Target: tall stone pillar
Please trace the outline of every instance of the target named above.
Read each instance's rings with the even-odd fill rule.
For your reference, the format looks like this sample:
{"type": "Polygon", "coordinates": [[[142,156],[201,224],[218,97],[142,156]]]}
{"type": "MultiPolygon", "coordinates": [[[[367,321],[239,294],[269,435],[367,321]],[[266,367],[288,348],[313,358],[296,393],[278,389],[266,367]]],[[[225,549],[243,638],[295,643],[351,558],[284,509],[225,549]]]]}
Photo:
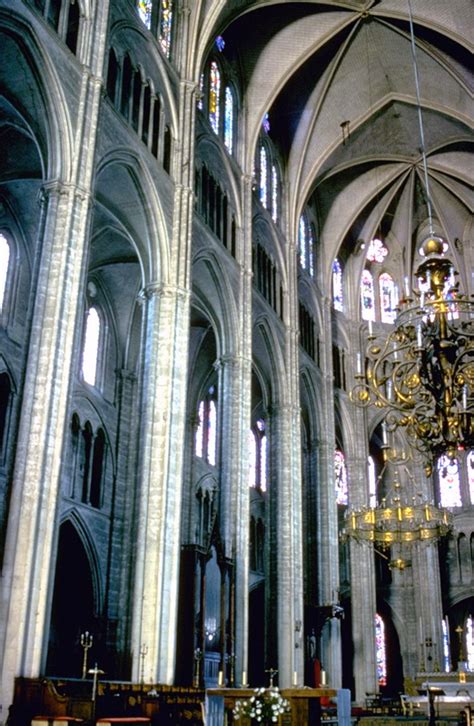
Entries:
{"type": "Polygon", "coordinates": [[[42,212],[37,245],[36,284],[19,427],[12,481],[12,491],[7,530],[1,598],[0,650],[2,654],[1,671],[0,721],[5,718],[12,697],[15,676],[37,677],[45,663],[50,601],[54,579],[51,572],[56,531],[56,517],[63,441],[76,326],[82,310],[81,295],[84,279],[94,162],[96,133],[99,109],[109,4],[108,0],[103,0],[92,13],[93,21],[88,27],[90,44],[87,57],[83,57],[80,97],[73,125],[75,135],[71,150],[71,158],[63,159],[64,176],[59,180],[45,185],[42,212]]]}
{"type": "Polygon", "coordinates": [[[187,326],[183,327],[189,316],[178,313],[181,307],[189,305],[188,296],[182,291],[163,285],[149,285],[145,291],[143,368],[139,465],[139,502],[137,508],[137,540],[132,625],[132,680],[139,681],[142,675],[139,655],[142,644],[147,646],[147,653],[143,660],[143,675],[146,683],[172,683],[174,676],[178,594],[183,447],[185,408],[186,366],[182,362],[187,360],[187,326]]]}
{"type": "Polygon", "coordinates": [[[239,356],[222,357],[218,363],[219,373],[219,385],[221,410],[220,415],[220,498],[219,507],[220,527],[226,558],[235,559],[235,586],[232,590],[235,600],[233,605],[236,621],[234,637],[235,676],[237,683],[241,683],[243,671],[247,670],[248,628],[248,580],[249,558],[249,500],[248,477],[248,437],[250,417],[250,386],[251,366],[249,360],[239,356]]]}
{"type": "Polygon", "coordinates": [[[274,549],[273,567],[276,577],[276,603],[278,666],[278,680],[280,687],[287,688],[293,686],[294,682],[303,683],[304,673],[304,652],[302,634],[303,606],[302,555],[301,541],[302,513],[299,503],[301,496],[301,476],[295,477],[296,467],[292,454],[293,441],[291,435],[292,427],[297,426],[299,432],[299,411],[285,402],[272,408],[270,423],[270,435],[272,454],[272,464],[275,473],[269,487],[276,486],[278,491],[270,492],[271,508],[272,549],[274,549]]]}
{"type": "Polygon", "coordinates": [[[175,184],[172,233],[168,266],[163,266],[162,280],[148,285],[144,291],[144,308],[142,367],[142,416],[140,436],[138,525],[132,624],[132,680],[139,681],[143,676],[146,683],[173,683],[175,668],[178,600],[183,459],[188,361],[190,290],[191,231],[194,173],[193,157],[195,109],[195,84],[182,79],[179,89],[179,112],[173,147],[172,174],[175,184]],[[141,662],[139,653],[144,644],[148,651],[141,662]]]}
{"type": "MultiPolygon", "coordinates": [[[[318,495],[319,493],[318,509],[319,513],[318,528],[319,575],[319,590],[318,597],[320,606],[335,602],[339,588],[339,541],[337,511],[335,492],[334,467],[335,437],[333,369],[332,352],[332,314],[331,301],[325,298],[322,305],[323,315],[321,337],[323,342],[321,354],[322,381],[321,400],[322,415],[319,460],[320,467],[318,495]]],[[[335,687],[341,687],[342,681],[341,641],[340,621],[332,619],[324,626],[321,639],[321,661],[324,668],[329,674],[329,683],[335,687]]]]}

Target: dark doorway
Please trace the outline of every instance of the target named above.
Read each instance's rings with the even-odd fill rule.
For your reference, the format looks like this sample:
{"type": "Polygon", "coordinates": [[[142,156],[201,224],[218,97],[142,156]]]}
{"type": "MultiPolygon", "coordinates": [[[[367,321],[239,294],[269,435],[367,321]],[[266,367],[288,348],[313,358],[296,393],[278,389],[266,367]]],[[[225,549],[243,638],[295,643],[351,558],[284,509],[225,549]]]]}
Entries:
{"type": "MultiPolygon", "coordinates": [[[[50,632],[46,673],[52,675],[74,677],[82,677],[82,659],[83,651],[80,641],[81,633],[88,632],[94,634],[94,600],[92,580],[89,561],[78,533],[71,523],[67,522],[61,526],[58,545],[58,551],[52,607],[50,632]]],[[[89,664],[94,656],[94,645],[89,652],[89,664]]]]}

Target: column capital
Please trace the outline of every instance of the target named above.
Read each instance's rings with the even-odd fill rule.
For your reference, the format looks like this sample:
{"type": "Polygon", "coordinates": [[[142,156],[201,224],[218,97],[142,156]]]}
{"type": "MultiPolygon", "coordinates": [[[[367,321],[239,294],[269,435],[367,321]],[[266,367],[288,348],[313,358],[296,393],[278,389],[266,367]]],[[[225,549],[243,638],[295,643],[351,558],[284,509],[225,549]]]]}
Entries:
{"type": "Polygon", "coordinates": [[[159,282],[157,281],[153,281],[146,284],[139,292],[137,296],[138,302],[143,304],[146,301],[151,299],[156,296],[163,298],[168,298],[170,299],[174,297],[186,301],[190,295],[189,291],[184,288],[177,286],[159,282]]]}

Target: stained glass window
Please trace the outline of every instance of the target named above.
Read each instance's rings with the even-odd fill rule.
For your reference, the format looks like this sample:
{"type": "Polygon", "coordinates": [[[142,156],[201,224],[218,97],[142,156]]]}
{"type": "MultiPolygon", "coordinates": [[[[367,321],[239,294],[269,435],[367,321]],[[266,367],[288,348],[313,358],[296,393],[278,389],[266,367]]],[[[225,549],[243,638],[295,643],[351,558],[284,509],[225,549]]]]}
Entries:
{"type": "Polygon", "coordinates": [[[168,58],[169,56],[171,46],[172,28],[173,13],[172,8],[172,0],[161,0],[159,28],[159,41],[162,49],[168,58]]]}
{"type": "Polygon", "coordinates": [[[4,235],[0,233],[0,312],[2,311],[4,303],[7,277],[10,255],[10,246],[4,235]]]}
{"type": "Polygon", "coordinates": [[[451,671],[450,652],[449,633],[448,625],[446,619],[442,619],[442,624],[443,650],[443,670],[447,673],[451,671]]]}
{"type": "Polygon", "coordinates": [[[308,270],[311,277],[314,277],[314,259],[315,239],[314,228],[311,223],[308,228],[308,270]]]}
{"type": "Polygon", "coordinates": [[[233,151],[233,125],[234,103],[233,95],[231,89],[228,85],[225,89],[225,98],[224,121],[224,143],[230,153],[233,151]]]}
{"type": "Polygon", "coordinates": [[[460,478],[458,460],[452,459],[446,455],[442,455],[438,460],[437,465],[439,484],[441,506],[446,507],[458,507],[462,506],[460,486],[460,478]]]}
{"type": "Polygon", "coordinates": [[[388,250],[380,239],[374,237],[369,244],[369,247],[367,253],[367,260],[371,262],[376,262],[381,263],[388,254],[388,250]]]}
{"type": "Polygon", "coordinates": [[[474,504],[474,449],[469,451],[466,458],[467,475],[469,492],[470,494],[470,498],[471,504],[474,504]]]}
{"type": "Polygon", "coordinates": [[[202,73],[200,77],[199,92],[198,97],[197,106],[199,110],[203,110],[204,87],[204,73],[202,73]]]}
{"type": "Polygon", "coordinates": [[[348,493],[347,472],[344,454],[341,450],[336,450],[334,456],[335,483],[336,499],[337,504],[346,505],[348,504],[348,493]]]}
{"type": "Polygon", "coordinates": [[[361,282],[361,307],[362,319],[375,321],[376,317],[375,312],[375,297],[374,292],[373,277],[371,273],[368,269],[364,269],[362,273],[361,282]]]}
{"type": "Polygon", "coordinates": [[[220,99],[220,92],[221,80],[219,68],[216,62],[212,60],[210,67],[209,103],[209,118],[212,128],[217,135],[219,132],[220,99]]]}
{"type": "Polygon", "coordinates": [[[379,277],[380,310],[382,323],[394,323],[396,316],[396,309],[398,301],[397,289],[393,279],[389,273],[382,273],[379,277]]]}
{"type": "Polygon", "coordinates": [[[221,34],[216,37],[215,43],[218,50],[221,52],[224,50],[225,46],[225,41],[221,34]]]}
{"type": "Polygon", "coordinates": [[[332,270],[333,294],[333,303],[335,310],[343,311],[343,296],[342,273],[342,267],[338,259],[336,258],[333,263],[332,270]]]}
{"type": "Polygon", "coordinates": [[[264,207],[267,207],[268,203],[268,164],[267,153],[264,145],[261,143],[260,150],[260,175],[259,192],[259,196],[260,200],[264,207]]]}
{"type": "Polygon", "coordinates": [[[265,114],[263,118],[262,125],[264,132],[268,134],[270,130],[270,125],[269,116],[268,112],[265,114]]]}
{"type": "Polygon", "coordinates": [[[276,222],[278,218],[278,198],[279,194],[278,175],[276,165],[272,164],[272,179],[271,192],[272,196],[271,203],[271,207],[272,219],[276,222]]]}
{"type": "Polygon", "coordinates": [[[198,408],[198,425],[195,438],[195,453],[199,458],[203,458],[204,452],[204,407],[204,401],[201,401],[198,408]]]}
{"type": "Polygon", "coordinates": [[[375,463],[373,457],[369,455],[368,460],[368,474],[369,496],[369,507],[375,507],[377,503],[377,493],[376,488],[377,484],[376,477],[376,472],[375,463]]]}
{"type": "Polygon", "coordinates": [[[376,651],[377,681],[380,686],[385,686],[387,682],[386,645],[385,640],[385,625],[380,615],[376,613],[375,620],[375,629],[376,651]]]}
{"type": "Polygon", "coordinates": [[[306,268],[306,236],[307,230],[306,221],[304,215],[300,215],[299,228],[298,240],[299,252],[299,259],[301,267],[304,269],[306,268]]]}
{"type": "Polygon", "coordinates": [[[139,16],[142,21],[149,30],[151,26],[151,19],[153,3],[152,0],[138,0],[137,6],[138,10],[139,16]]]}
{"type": "Polygon", "coordinates": [[[84,341],[82,364],[82,370],[84,381],[95,386],[96,380],[100,334],[100,318],[96,308],[92,306],[87,313],[86,326],[84,341]]]}
{"type": "Polygon", "coordinates": [[[466,635],[466,644],[467,666],[469,671],[472,671],[474,668],[474,642],[473,638],[474,634],[473,629],[473,621],[472,616],[469,616],[466,621],[465,631],[466,635]]]}

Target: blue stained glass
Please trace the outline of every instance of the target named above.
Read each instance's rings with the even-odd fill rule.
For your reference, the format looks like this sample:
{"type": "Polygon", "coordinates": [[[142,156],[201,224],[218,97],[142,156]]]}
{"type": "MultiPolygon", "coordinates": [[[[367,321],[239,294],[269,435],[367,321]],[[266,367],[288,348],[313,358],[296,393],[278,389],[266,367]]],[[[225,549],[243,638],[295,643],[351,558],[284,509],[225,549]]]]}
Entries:
{"type": "Polygon", "coordinates": [[[266,150],[263,143],[260,148],[260,184],[259,188],[260,196],[260,200],[264,207],[267,207],[268,203],[268,166],[267,155],[266,150]]]}
{"type": "Polygon", "coordinates": [[[220,108],[220,94],[221,80],[219,68],[216,62],[212,60],[210,67],[209,103],[209,119],[213,130],[217,135],[219,132],[220,108]]]}
{"type": "Polygon", "coordinates": [[[340,450],[336,450],[334,454],[335,487],[336,491],[336,500],[337,504],[346,505],[348,504],[348,491],[347,472],[344,454],[340,450]]]}
{"type": "Polygon", "coordinates": [[[270,126],[269,115],[267,111],[264,116],[263,118],[262,125],[264,131],[268,134],[270,130],[270,126]]]}
{"type": "Polygon", "coordinates": [[[371,272],[365,268],[362,273],[361,284],[361,297],[362,319],[375,321],[375,304],[374,293],[373,278],[371,272]]]}
{"type": "Polygon", "coordinates": [[[217,36],[215,42],[217,49],[221,52],[224,50],[225,46],[225,41],[221,34],[220,36],[217,36]]]}
{"type": "Polygon", "coordinates": [[[161,48],[168,58],[169,56],[171,46],[172,24],[173,19],[172,4],[172,0],[161,0],[161,9],[159,27],[159,39],[161,48]]]}
{"type": "Polygon", "coordinates": [[[233,149],[233,124],[234,104],[232,91],[228,85],[225,89],[225,98],[224,121],[224,143],[229,152],[232,153],[233,149]]]}
{"type": "Polygon", "coordinates": [[[139,16],[142,21],[149,30],[151,26],[151,22],[152,8],[153,4],[152,0],[138,0],[137,5],[139,16]]]}
{"type": "Polygon", "coordinates": [[[276,222],[278,218],[278,195],[279,191],[278,186],[278,175],[277,170],[275,165],[272,165],[272,186],[271,195],[272,193],[271,205],[272,219],[276,222]]]}
{"type": "Polygon", "coordinates": [[[342,268],[340,263],[338,259],[336,258],[333,263],[332,271],[333,291],[333,301],[334,309],[339,311],[343,311],[343,296],[342,273],[342,268]]]}

